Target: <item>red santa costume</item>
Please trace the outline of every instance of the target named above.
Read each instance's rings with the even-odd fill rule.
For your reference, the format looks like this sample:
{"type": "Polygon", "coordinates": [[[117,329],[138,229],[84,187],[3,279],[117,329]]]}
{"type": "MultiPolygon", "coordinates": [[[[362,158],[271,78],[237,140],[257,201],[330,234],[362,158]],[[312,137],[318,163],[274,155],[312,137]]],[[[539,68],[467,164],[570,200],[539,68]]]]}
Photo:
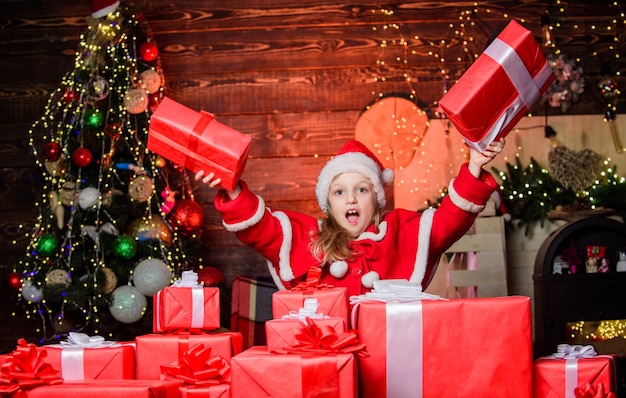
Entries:
{"type": "MultiPolygon", "coordinates": [[[[321,283],[347,287],[349,295],[359,295],[370,290],[377,279],[407,279],[426,288],[433,275],[441,255],[468,230],[498,184],[491,174],[483,170],[479,178],[475,178],[464,164],[457,177],[450,182],[447,195],[437,209],[429,209],[421,213],[404,209],[395,209],[384,215],[377,231],[373,224],[349,244],[355,254],[353,258],[322,265],[321,283]]],[[[218,191],[215,200],[215,207],[222,215],[225,228],[236,233],[237,238],[253,248],[267,259],[270,273],[279,289],[290,289],[304,280],[310,268],[321,266],[310,250],[311,242],[318,234],[321,221],[309,215],[287,211],[273,211],[266,207],[263,199],[250,191],[245,182],[241,181],[241,194],[231,201],[225,191],[218,191]]],[[[393,182],[393,170],[385,169],[373,153],[358,141],[351,140],[342,147],[337,154],[323,168],[317,181],[316,196],[321,209],[328,215],[328,194],[330,185],[335,176],[347,172],[358,172],[371,179],[380,209],[384,209],[386,201],[384,185],[393,182]]]]}

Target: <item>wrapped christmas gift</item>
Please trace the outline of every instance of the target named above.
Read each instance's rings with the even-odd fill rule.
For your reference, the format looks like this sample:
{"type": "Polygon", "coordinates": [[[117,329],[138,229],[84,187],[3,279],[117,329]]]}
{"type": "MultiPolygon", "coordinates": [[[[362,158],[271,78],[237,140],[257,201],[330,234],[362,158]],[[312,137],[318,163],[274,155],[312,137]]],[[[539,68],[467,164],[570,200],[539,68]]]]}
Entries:
{"type": "Polygon", "coordinates": [[[49,385],[45,385],[24,391],[11,396],[11,398],[96,398],[176,398],[180,397],[179,387],[181,383],[174,381],[148,380],[125,380],[115,379],[113,380],[90,380],[65,382],[61,384],[49,385]]]}
{"type": "Polygon", "coordinates": [[[148,149],[178,164],[195,173],[201,170],[214,172],[217,178],[221,178],[221,186],[226,189],[232,190],[237,184],[244,170],[251,141],[250,137],[217,121],[213,114],[203,111],[197,112],[165,96],[151,118],[147,145],[148,149]]]}
{"type": "Polygon", "coordinates": [[[552,69],[542,52],[532,33],[513,19],[467,70],[438,103],[469,146],[483,152],[491,142],[507,135],[517,123],[531,108],[552,83],[555,77],[552,69]]]}
{"type": "Polygon", "coordinates": [[[357,325],[359,341],[365,345],[369,356],[359,359],[360,390],[363,398],[441,397],[445,396],[526,398],[532,395],[532,336],[529,297],[507,297],[440,300],[428,295],[421,297],[419,291],[412,297],[409,289],[403,288],[399,294],[377,292],[375,284],[373,293],[354,297],[353,322],[357,325]]]}
{"type": "Polygon", "coordinates": [[[180,388],[180,398],[231,398],[230,389],[231,389],[229,384],[218,384],[216,385],[200,386],[182,385],[180,388]]]}
{"type": "Polygon", "coordinates": [[[46,345],[37,348],[47,352],[47,359],[50,364],[61,371],[61,377],[66,381],[98,379],[135,379],[135,349],[132,343],[118,343],[107,341],[102,336],[90,336],[82,333],[70,332],[68,338],[60,344],[46,345]]]}
{"type": "Polygon", "coordinates": [[[265,322],[272,319],[272,294],[279,291],[270,277],[266,277],[252,278],[239,276],[233,280],[232,287],[231,318],[230,326],[231,330],[242,334],[243,342],[243,350],[256,345],[266,345],[265,322]]]}
{"type": "MultiPolygon", "coordinates": [[[[562,344],[557,347],[557,352],[552,355],[539,358],[534,361],[533,370],[533,389],[535,398],[577,398],[576,392],[581,393],[589,389],[604,391],[604,398],[610,393],[616,394],[616,367],[613,355],[597,355],[592,345],[574,345],[562,344]]],[[[601,396],[594,393],[592,397],[601,396]]]]}
{"type": "Polygon", "coordinates": [[[236,332],[185,334],[179,332],[175,334],[149,334],[136,337],[136,378],[157,380],[161,378],[161,367],[171,364],[176,361],[181,362],[188,351],[199,344],[210,347],[212,356],[222,358],[229,363],[233,356],[241,352],[241,334],[236,332]]]}
{"type": "Polygon", "coordinates": [[[304,305],[306,298],[315,298],[318,304],[317,308],[317,312],[327,316],[343,318],[348,322],[349,314],[349,299],[346,287],[336,287],[318,282],[321,272],[321,268],[317,267],[311,267],[305,282],[300,283],[291,290],[280,290],[272,295],[272,314],[274,319],[280,319],[284,316],[294,312],[298,312],[304,305]]]}
{"type": "Polygon", "coordinates": [[[306,298],[304,302],[304,307],[297,312],[293,311],[279,319],[273,319],[266,322],[265,324],[267,344],[268,350],[274,351],[298,344],[297,336],[307,319],[316,324],[318,328],[326,333],[333,333],[340,334],[345,332],[347,328],[345,319],[338,317],[332,317],[326,316],[318,312],[319,304],[317,298],[306,298]]]}
{"type": "Polygon", "coordinates": [[[231,392],[231,398],[265,397],[270,398],[316,397],[321,398],[358,398],[357,368],[355,355],[350,353],[341,353],[325,355],[287,354],[280,354],[270,353],[265,346],[255,346],[234,357],[231,362],[232,377],[231,392]]]}
{"type": "Polygon", "coordinates": [[[173,284],[159,291],[154,295],[153,326],[153,332],[157,333],[166,331],[185,330],[201,330],[208,331],[220,328],[220,290],[216,287],[204,287],[198,283],[198,274],[192,271],[183,271],[180,280],[176,280],[173,284]]]}

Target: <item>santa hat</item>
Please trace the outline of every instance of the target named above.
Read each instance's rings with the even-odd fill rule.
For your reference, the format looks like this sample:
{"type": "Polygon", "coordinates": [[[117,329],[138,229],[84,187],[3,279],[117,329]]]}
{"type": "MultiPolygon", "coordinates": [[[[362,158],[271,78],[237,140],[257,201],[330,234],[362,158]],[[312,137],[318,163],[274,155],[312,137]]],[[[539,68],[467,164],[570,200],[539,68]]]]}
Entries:
{"type": "Polygon", "coordinates": [[[90,0],[91,8],[91,16],[94,18],[100,18],[105,16],[112,12],[114,12],[120,4],[120,0],[90,0]]]}
{"type": "Polygon", "coordinates": [[[316,196],[320,207],[324,213],[328,214],[329,210],[328,199],[330,186],[334,178],[338,175],[343,173],[354,172],[359,173],[369,178],[375,191],[378,203],[381,209],[385,208],[386,200],[384,186],[392,183],[394,176],[393,169],[385,168],[375,155],[362,143],[356,140],[350,140],[341,147],[337,153],[323,168],[318,178],[316,189],[316,196]]]}

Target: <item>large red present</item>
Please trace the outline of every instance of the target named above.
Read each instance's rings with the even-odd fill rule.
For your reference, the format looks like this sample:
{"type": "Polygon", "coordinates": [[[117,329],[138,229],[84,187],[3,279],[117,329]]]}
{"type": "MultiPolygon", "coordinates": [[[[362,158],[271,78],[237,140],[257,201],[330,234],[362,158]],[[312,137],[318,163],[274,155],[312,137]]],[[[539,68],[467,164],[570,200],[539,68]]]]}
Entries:
{"type": "MultiPolygon", "coordinates": [[[[299,319],[276,319],[265,322],[268,351],[276,351],[284,348],[293,346],[299,343],[296,334],[303,326],[303,321],[299,319]]],[[[321,318],[315,318],[311,319],[319,328],[330,328],[338,335],[345,333],[347,328],[346,322],[343,318],[333,317],[325,317],[321,318]]]]}
{"type": "Polygon", "coordinates": [[[357,366],[354,354],[342,353],[322,355],[278,354],[270,353],[265,346],[255,346],[235,356],[231,362],[231,398],[263,397],[280,398],[307,397],[328,398],[356,398],[358,395],[357,366]]]}
{"type": "Polygon", "coordinates": [[[344,318],[348,323],[349,315],[349,301],[347,288],[343,287],[307,287],[302,289],[280,290],[272,295],[272,314],[274,319],[279,319],[291,313],[296,313],[303,309],[306,298],[315,298],[318,302],[317,313],[326,316],[344,318]]]}
{"type": "Polygon", "coordinates": [[[400,301],[381,302],[372,300],[356,302],[353,312],[358,328],[359,342],[365,344],[368,357],[359,358],[359,368],[360,390],[363,398],[446,397],[488,397],[529,398],[532,393],[532,335],[529,297],[508,296],[506,297],[444,300],[400,301]]]}
{"type": "MultiPolygon", "coordinates": [[[[135,379],[135,346],[130,343],[121,343],[103,342],[86,343],[82,345],[77,341],[83,337],[90,340],[89,336],[79,333],[70,333],[70,338],[64,344],[46,345],[37,348],[47,352],[47,360],[55,369],[59,369],[61,377],[66,381],[73,381],[97,379],[135,379]]],[[[91,336],[92,340],[99,336],[91,336]]]]}
{"type": "Polygon", "coordinates": [[[176,361],[180,361],[183,355],[196,345],[201,344],[211,347],[212,355],[221,357],[229,363],[233,356],[241,352],[241,334],[236,332],[221,332],[223,333],[179,334],[149,334],[136,337],[136,365],[137,363],[136,375],[137,379],[150,379],[155,380],[161,378],[161,366],[170,364],[176,361]]]}
{"type": "Polygon", "coordinates": [[[266,345],[265,322],[272,319],[272,295],[279,290],[271,279],[272,278],[266,277],[253,278],[240,276],[234,279],[232,285],[232,292],[230,330],[242,333],[243,343],[243,350],[255,346],[266,345]]]}
{"type": "Polygon", "coordinates": [[[35,388],[19,391],[10,397],[15,398],[95,398],[117,398],[121,397],[128,398],[178,398],[180,395],[179,389],[180,383],[172,381],[148,380],[87,380],[81,381],[65,382],[61,384],[39,386],[35,388]]]}
{"type": "Polygon", "coordinates": [[[191,282],[185,281],[185,277],[191,275],[185,271],[182,279],[156,293],[153,300],[153,332],[157,333],[166,331],[185,330],[203,330],[208,331],[220,328],[220,290],[216,287],[207,287],[191,282]]]}
{"type": "Polygon", "coordinates": [[[230,398],[230,385],[226,384],[218,384],[220,385],[203,386],[199,387],[189,386],[180,386],[180,398],[230,398]]]}
{"type": "Polygon", "coordinates": [[[251,141],[250,137],[217,121],[213,114],[203,111],[197,112],[165,96],[151,117],[147,147],[152,151],[178,164],[195,173],[201,170],[214,172],[217,177],[221,178],[221,186],[226,189],[231,190],[236,186],[244,170],[251,141]]]}
{"type": "Polygon", "coordinates": [[[601,384],[605,392],[616,392],[616,368],[613,355],[603,355],[586,358],[556,358],[544,357],[536,359],[533,366],[533,382],[534,398],[575,398],[575,388],[585,389],[588,383],[596,388],[601,384]]]}
{"type": "Polygon", "coordinates": [[[469,146],[483,152],[491,142],[507,135],[517,123],[531,108],[552,83],[555,77],[552,69],[542,52],[532,33],[513,19],[498,36],[474,62],[438,103],[469,146]]]}

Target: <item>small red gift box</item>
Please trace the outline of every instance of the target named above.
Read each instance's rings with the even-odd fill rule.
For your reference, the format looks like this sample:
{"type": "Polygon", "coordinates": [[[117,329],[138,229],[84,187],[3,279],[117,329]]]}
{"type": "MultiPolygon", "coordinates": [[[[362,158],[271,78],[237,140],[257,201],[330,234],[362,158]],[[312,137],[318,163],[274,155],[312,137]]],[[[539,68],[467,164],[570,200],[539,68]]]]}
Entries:
{"type": "Polygon", "coordinates": [[[231,398],[263,397],[280,398],[307,397],[328,398],[356,398],[358,394],[357,368],[354,354],[341,353],[326,355],[275,354],[270,353],[265,346],[255,346],[233,357],[231,364],[231,398]]]}
{"type": "Polygon", "coordinates": [[[180,360],[183,354],[198,344],[202,343],[206,346],[210,346],[212,350],[212,355],[220,357],[229,362],[233,356],[241,352],[241,334],[234,332],[224,332],[211,334],[206,333],[196,334],[149,334],[136,337],[136,375],[137,379],[147,379],[158,380],[161,376],[161,366],[180,360]]]}
{"type": "Polygon", "coordinates": [[[205,386],[200,387],[186,386],[180,386],[180,398],[230,398],[230,385],[224,384],[219,385],[205,386]]]}
{"type": "Polygon", "coordinates": [[[174,286],[169,286],[159,291],[154,295],[153,326],[153,332],[157,333],[166,331],[187,330],[203,330],[208,331],[220,328],[220,290],[216,287],[203,287],[199,285],[194,287],[174,286]]]}
{"type": "Polygon", "coordinates": [[[95,379],[135,379],[135,349],[133,345],[129,344],[114,344],[114,345],[92,348],[51,345],[38,347],[38,350],[43,350],[47,351],[47,357],[46,361],[52,365],[55,369],[59,369],[61,377],[66,381],[90,380],[95,379]]]}
{"type": "Polygon", "coordinates": [[[534,398],[574,398],[574,390],[578,388],[585,389],[588,383],[597,388],[600,383],[606,392],[616,392],[616,370],[613,356],[605,355],[589,358],[556,359],[545,357],[535,359],[533,367],[533,382],[534,398]]]}
{"type": "MultiPolygon", "coordinates": [[[[299,342],[295,334],[303,327],[303,322],[298,319],[276,319],[265,322],[268,351],[276,351],[284,348],[293,346],[298,344],[299,342]]],[[[346,323],[343,318],[333,317],[326,318],[319,318],[311,319],[311,321],[321,328],[327,327],[333,329],[338,336],[346,332],[346,323]]]]}
{"type": "Polygon", "coordinates": [[[305,299],[309,298],[313,298],[317,299],[318,305],[316,313],[321,315],[341,318],[348,322],[349,310],[349,301],[347,288],[343,287],[325,287],[321,288],[313,287],[308,287],[303,289],[281,290],[272,295],[272,314],[274,319],[279,319],[291,313],[298,312],[304,307],[305,299]]]}
{"type": "Polygon", "coordinates": [[[542,52],[532,33],[513,19],[498,36],[476,60],[438,103],[469,146],[482,153],[491,142],[507,135],[517,123],[530,109],[555,79],[552,69],[542,52]]]}
{"type": "Polygon", "coordinates": [[[84,381],[65,382],[61,384],[40,386],[30,389],[16,392],[11,398],[86,398],[117,398],[121,397],[130,398],[178,398],[180,395],[179,388],[181,383],[170,381],[148,380],[86,380],[84,381]]]}
{"type": "Polygon", "coordinates": [[[226,189],[231,190],[236,186],[244,170],[251,141],[250,137],[215,120],[214,115],[203,111],[197,112],[165,96],[151,117],[147,147],[152,151],[178,164],[195,173],[201,170],[214,172],[217,177],[221,178],[221,186],[226,189]]]}
{"type": "Polygon", "coordinates": [[[369,356],[359,358],[359,368],[360,390],[363,398],[442,397],[490,397],[527,398],[532,396],[532,336],[529,297],[507,297],[445,300],[401,301],[386,302],[370,301],[357,302],[354,309],[358,330],[359,342],[365,344],[369,356]]]}

